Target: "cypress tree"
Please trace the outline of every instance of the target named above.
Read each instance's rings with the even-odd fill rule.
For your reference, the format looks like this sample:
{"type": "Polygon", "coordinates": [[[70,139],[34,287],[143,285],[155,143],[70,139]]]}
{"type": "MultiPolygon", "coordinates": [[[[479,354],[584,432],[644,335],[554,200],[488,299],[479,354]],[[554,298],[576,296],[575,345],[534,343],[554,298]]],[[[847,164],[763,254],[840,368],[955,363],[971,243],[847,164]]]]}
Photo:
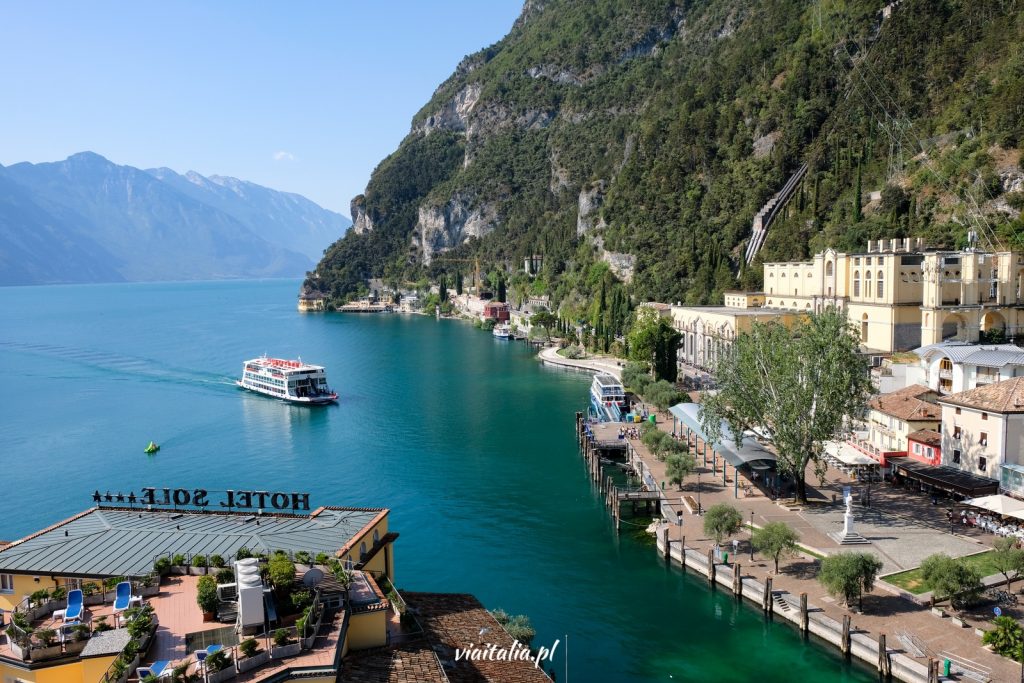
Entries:
{"type": "Polygon", "coordinates": [[[439,297],[442,304],[446,302],[448,298],[447,293],[446,281],[443,275],[439,279],[439,297]]]}
{"type": "Polygon", "coordinates": [[[457,295],[463,295],[463,277],[461,271],[456,273],[455,282],[456,291],[457,295]]]}
{"type": "Polygon", "coordinates": [[[813,196],[813,206],[812,213],[816,218],[818,214],[819,201],[820,185],[820,175],[816,174],[815,176],[813,196]]]}
{"type": "Polygon", "coordinates": [[[862,167],[860,162],[858,162],[855,188],[854,207],[854,221],[859,222],[862,218],[862,201],[861,197],[862,187],[862,167]]]}
{"type": "Polygon", "coordinates": [[[503,275],[499,274],[498,276],[497,297],[499,302],[505,303],[507,294],[505,281],[503,275]]]}

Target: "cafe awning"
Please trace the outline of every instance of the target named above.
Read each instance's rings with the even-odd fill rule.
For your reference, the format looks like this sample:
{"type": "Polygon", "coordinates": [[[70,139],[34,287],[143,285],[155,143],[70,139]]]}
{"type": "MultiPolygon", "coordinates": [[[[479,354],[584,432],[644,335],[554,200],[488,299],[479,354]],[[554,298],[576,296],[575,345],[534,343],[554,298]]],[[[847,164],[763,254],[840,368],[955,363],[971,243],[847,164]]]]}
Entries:
{"type": "Polygon", "coordinates": [[[958,469],[946,466],[930,466],[907,457],[894,457],[890,456],[889,461],[895,472],[899,474],[941,490],[972,498],[998,493],[999,484],[997,480],[972,474],[958,469]]]}

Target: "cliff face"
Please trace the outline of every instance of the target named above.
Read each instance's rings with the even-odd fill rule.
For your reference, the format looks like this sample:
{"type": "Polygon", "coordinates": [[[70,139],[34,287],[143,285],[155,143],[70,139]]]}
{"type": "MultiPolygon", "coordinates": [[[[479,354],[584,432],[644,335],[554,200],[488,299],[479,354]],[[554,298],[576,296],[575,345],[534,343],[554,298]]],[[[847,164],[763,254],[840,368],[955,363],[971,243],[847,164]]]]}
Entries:
{"type": "MultiPolygon", "coordinates": [[[[906,0],[886,13],[880,0],[850,0],[841,7],[812,7],[797,0],[706,0],[697,3],[668,0],[532,0],[503,40],[465,58],[413,119],[410,132],[397,151],[381,163],[352,205],[353,233],[333,246],[318,266],[319,288],[342,296],[366,277],[406,278],[438,271],[440,252],[455,250],[458,257],[478,256],[491,267],[515,270],[529,254],[543,254],[545,286],[559,297],[593,286],[592,269],[606,267],[639,297],[710,302],[736,283],[740,254],[754,215],[802,162],[813,168],[764,249],[775,258],[800,258],[819,241],[847,242],[929,229],[949,218],[922,198],[914,207],[916,221],[906,219],[907,211],[860,215],[851,228],[855,176],[862,176],[864,191],[919,186],[912,163],[892,164],[889,120],[905,118],[904,129],[921,139],[986,122],[985,145],[1013,151],[1024,131],[1003,101],[1023,92],[1022,57],[999,47],[1021,33],[1024,8],[997,2],[906,0]]],[[[985,172],[990,161],[972,161],[985,172]]]]}

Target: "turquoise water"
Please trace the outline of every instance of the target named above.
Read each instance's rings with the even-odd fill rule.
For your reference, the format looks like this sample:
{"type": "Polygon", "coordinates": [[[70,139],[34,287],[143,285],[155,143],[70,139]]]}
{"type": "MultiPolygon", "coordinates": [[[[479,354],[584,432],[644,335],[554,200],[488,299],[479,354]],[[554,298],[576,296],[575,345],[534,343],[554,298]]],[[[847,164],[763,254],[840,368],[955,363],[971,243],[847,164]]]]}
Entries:
{"type": "Polygon", "coordinates": [[[565,641],[568,634],[570,681],[869,681],[867,670],[845,666],[830,648],[802,642],[789,625],[766,623],[759,612],[664,564],[651,549],[615,532],[597,494],[590,487],[574,441],[572,413],[585,408],[589,377],[543,368],[524,344],[498,341],[464,323],[394,315],[299,315],[295,310],[296,281],[0,288],[0,459],[7,488],[0,538],[16,538],[90,506],[92,490],[126,491],[153,486],[310,491],[312,504],[391,507],[391,528],[401,533],[396,545],[396,584],[408,590],[472,592],[486,605],[529,615],[537,629],[536,646],[562,640],[555,665],[563,682],[565,641]],[[243,360],[265,353],[327,365],[330,382],[342,395],[338,405],[322,409],[294,407],[234,388],[243,360]],[[155,458],[141,454],[150,438],[164,447],[155,458]]]}

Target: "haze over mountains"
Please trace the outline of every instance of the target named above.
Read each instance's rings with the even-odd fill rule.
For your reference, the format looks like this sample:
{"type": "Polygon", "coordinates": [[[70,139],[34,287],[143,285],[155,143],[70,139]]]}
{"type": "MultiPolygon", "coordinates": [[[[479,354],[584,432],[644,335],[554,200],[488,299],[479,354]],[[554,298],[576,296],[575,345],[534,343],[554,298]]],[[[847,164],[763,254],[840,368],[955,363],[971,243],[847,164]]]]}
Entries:
{"type": "Polygon", "coordinates": [[[234,178],[219,176],[205,177],[193,172],[182,175],[165,168],[146,170],[115,164],[95,153],[85,151],[58,162],[32,164],[26,162],[0,168],[0,285],[273,277],[297,277],[309,270],[325,249],[345,232],[351,223],[344,215],[326,210],[300,195],[277,191],[234,178]]]}

